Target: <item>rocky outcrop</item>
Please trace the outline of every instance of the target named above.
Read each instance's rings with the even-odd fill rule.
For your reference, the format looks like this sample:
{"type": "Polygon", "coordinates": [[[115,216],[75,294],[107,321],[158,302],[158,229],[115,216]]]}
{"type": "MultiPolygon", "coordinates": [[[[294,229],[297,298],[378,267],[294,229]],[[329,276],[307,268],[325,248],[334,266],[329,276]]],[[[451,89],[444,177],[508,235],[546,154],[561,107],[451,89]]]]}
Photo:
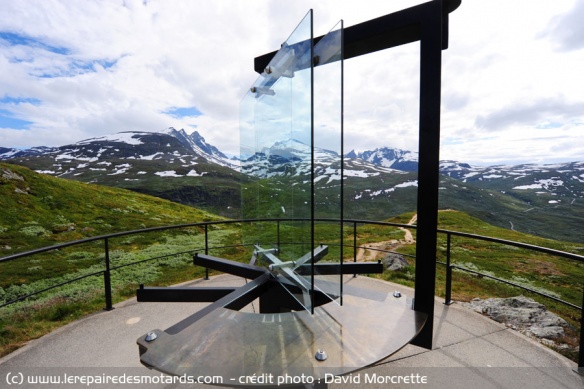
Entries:
{"type": "Polygon", "coordinates": [[[24,178],[18,174],[9,169],[2,169],[1,173],[2,173],[1,177],[7,180],[11,180],[24,181],[24,178]]]}
{"type": "Polygon", "coordinates": [[[382,261],[387,270],[396,271],[398,271],[402,269],[407,266],[408,266],[408,264],[406,260],[402,255],[393,253],[390,253],[384,257],[382,261]]]}
{"type": "Polygon", "coordinates": [[[538,338],[555,339],[564,335],[565,329],[570,326],[566,321],[553,313],[548,311],[544,305],[524,296],[518,296],[507,298],[491,298],[483,300],[475,298],[468,304],[472,309],[508,326],[530,335],[538,338]]]}

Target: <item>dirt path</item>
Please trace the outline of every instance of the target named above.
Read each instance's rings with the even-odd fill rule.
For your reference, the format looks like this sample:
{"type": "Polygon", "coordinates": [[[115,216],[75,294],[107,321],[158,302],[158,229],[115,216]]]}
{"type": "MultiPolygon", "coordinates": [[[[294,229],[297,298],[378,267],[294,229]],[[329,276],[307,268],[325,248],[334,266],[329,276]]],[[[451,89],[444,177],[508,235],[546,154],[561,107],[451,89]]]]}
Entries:
{"type": "MultiPolygon", "coordinates": [[[[411,244],[415,243],[415,241],[412,234],[410,230],[403,228],[400,227],[399,229],[403,231],[404,231],[405,235],[404,239],[406,244],[411,244]]],[[[410,225],[413,225],[417,220],[417,214],[414,214],[410,221],[406,224],[410,225]]]]}
{"type": "MultiPolygon", "coordinates": [[[[381,250],[393,251],[404,244],[414,244],[415,240],[410,230],[400,227],[400,230],[404,231],[404,240],[391,240],[367,244],[362,248],[358,248],[356,262],[375,261],[381,256],[385,255],[381,250]]],[[[407,224],[412,226],[417,220],[417,215],[416,213],[407,224]]]]}

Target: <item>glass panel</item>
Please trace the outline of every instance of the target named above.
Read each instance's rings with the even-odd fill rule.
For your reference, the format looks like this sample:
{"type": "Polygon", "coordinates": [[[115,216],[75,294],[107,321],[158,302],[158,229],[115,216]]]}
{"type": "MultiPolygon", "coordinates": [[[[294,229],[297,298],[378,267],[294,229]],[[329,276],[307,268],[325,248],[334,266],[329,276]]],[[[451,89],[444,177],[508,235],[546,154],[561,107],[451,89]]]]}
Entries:
{"type": "Polygon", "coordinates": [[[312,310],[311,290],[315,289],[319,297],[323,295],[330,300],[341,302],[342,226],[340,222],[315,225],[311,217],[341,220],[343,215],[342,192],[342,96],[343,74],[342,51],[342,20],[311,51],[312,21],[310,11],[254,84],[241,103],[241,145],[242,171],[253,177],[242,185],[242,210],[244,219],[278,218],[291,220],[281,222],[275,237],[273,227],[263,223],[246,224],[242,232],[243,242],[254,246],[254,263],[268,267],[279,276],[282,283],[306,309],[312,310]],[[321,274],[319,263],[336,266],[336,275],[321,274]],[[326,256],[326,250],[319,246],[311,250],[317,240],[331,242],[331,256],[326,256]],[[313,255],[316,263],[314,278],[311,270],[313,255]],[[318,109],[312,113],[313,100],[318,109]]]}
{"type": "Polygon", "coordinates": [[[278,274],[282,282],[306,309],[311,309],[310,282],[295,273],[292,262],[309,252],[312,238],[311,217],[312,198],[311,194],[312,106],[312,11],[310,11],[282,46],[241,102],[241,142],[242,172],[253,176],[250,181],[242,184],[242,215],[243,219],[272,218],[303,219],[303,221],[282,222],[280,228],[280,237],[274,242],[273,229],[265,228],[261,222],[243,226],[242,236],[244,244],[259,244],[256,248],[258,264],[265,263],[272,266],[274,272],[278,274]],[[278,250],[270,250],[279,242],[278,250]]]}
{"type": "MultiPolygon", "coordinates": [[[[314,46],[315,65],[314,70],[314,164],[315,169],[314,182],[314,192],[315,218],[343,219],[342,187],[343,145],[342,140],[343,116],[343,61],[342,44],[343,22],[342,20],[314,46]]],[[[328,254],[316,263],[328,266],[335,265],[341,271],[342,261],[342,223],[324,223],[315,225],[316,242],[331,242],[328,254]]],[[[316,290],[322,292],[331,300],[341,303],[342,299],[342,274],[323,275],[316,265],[314,281],[316,290]]]]}

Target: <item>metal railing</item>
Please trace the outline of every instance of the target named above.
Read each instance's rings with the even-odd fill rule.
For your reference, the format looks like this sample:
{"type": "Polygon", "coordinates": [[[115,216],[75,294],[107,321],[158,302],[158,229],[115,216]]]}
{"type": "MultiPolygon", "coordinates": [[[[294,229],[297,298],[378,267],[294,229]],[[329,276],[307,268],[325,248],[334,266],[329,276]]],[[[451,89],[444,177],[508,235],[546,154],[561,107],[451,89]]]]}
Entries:
{"type": "Polygon", "coordinates": [[[446,263],[440,263],[446,266],[447,271],[446,275],[447,279],[446,283],[445,304],[451,304],[451,288],[452,270],[455,269],[471,273],[495,280],[542,296],[563,304],[582,310],[582,307],[541,292],[523,285],[499,278],[483,273],[452,264],[451,261],[451,237],[455,236],[468,238],[490,242],[529,250],[572,260],[584,263],[584,256],[579,255],[548,248],[512,241],[496,238],[467,233],[444,230],[439,229],[438,232],[447,235],[446,263]]]}
{"type": "MultiPolygon", "coordinates": [[[[283,245],[280,235],[280,223],[288,221],[308,221],[309,219],[242,219],[219,221],[192,223],[169,226],[154,227],[93,237],[32,250],[0,258],[0,263],[16,260],[38,254],[93,242],[103,241],[104,251],[104,270],[94,272],[59,283],[5,302],[1,304],[0,308],[34,296],[81,280],[90,277],[103,276],[104,288],[105,310],[113,310],[111,272],[120,268],[134,265],[148,261],[154,261],[162,257],[154,257],[120,265],[111,264],[109,239],[149,232],[172,230],[195,227],[201,227],[204,232],[204,246],[189,251],[165,255],[164,257],[194,252],[203,251],[208,254],[211,249],[248,246],[243,244],[209,247],[209,226],[219,225],[255,223],[275,223],[277,246],[283,245]]],[[[580,338],[580,350],[584,350],[584,289],[583,294],[582,307],[559,298],[520,284],[461,266],[452,263],[451,258],[453,236],[479,240],[525,249],[579,262],[584,264],[584,256],[548,248],[496,238],[461,232],[439,229],[437,233],[446,235],[446,262],[436,261],[446,267],[445,294],[445,304],[450,305],[452,301],[452,274],[454,270],[466,272],[510,285],[527,291],[579,310],[581,319],[580,338]]],[[[372,225],[393,227],[409,229],[416,229],[415,225],[396,223],[362,220],[344,219],[343,226],[352,226],[353,240],[353,260],[357,262],[357,250],[366,249],[387,252],[391,251],[357,245],[358,225],[372,225]]],[[[322,219],[315,219],[316,222],[341,223],[338,219],[322,219]]],[[[578,367],[584,367],[584,352],[580,351],[578,367]]],[[[348,245],[340,242],[341,250],[348,245]]],[[[206,268],[205,279],[209,274],[206,268]]]]}

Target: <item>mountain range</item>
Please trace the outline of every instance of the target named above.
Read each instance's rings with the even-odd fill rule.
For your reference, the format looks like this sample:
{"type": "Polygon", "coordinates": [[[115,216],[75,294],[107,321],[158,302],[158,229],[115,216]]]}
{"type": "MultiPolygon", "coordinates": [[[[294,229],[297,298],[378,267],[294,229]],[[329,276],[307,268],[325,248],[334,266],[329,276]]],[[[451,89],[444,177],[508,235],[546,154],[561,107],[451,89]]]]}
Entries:
{"type": "MultiPolygon", "coordinates": [[[[283,140],[241,161],[228,157],[196,131],[191,134],[172,128],[159,132],[124,132],[90,139],[59,147],[39,147],[23,150],[0,147],[0,160],[25,166],[42,173],[85,182],[125,188],[208,210],[224,216],[238,218],[241,214],[241,185],[265,179],[269,184],[282,189],[290,186],[292,181],[309,178],[311,150],[308,145],[293,139],[283,140]]],[[[518,165],[474,166],[459,161],[441,161],[440,207],[461,210],[495,225],[557,239],[584,242],[580,232],[584,219],[584,161],[549,165],[529,164],[518,165]]],[[[352,151],[344,155],[343,165],[345,218],[381,220],[416,208],[418,156],[416,152],[383,147],[361,152],[352,151]]],[[[333,196],[341,177],[341,155],[331,150],[315,149],[315,186],[333,196]]]]}

